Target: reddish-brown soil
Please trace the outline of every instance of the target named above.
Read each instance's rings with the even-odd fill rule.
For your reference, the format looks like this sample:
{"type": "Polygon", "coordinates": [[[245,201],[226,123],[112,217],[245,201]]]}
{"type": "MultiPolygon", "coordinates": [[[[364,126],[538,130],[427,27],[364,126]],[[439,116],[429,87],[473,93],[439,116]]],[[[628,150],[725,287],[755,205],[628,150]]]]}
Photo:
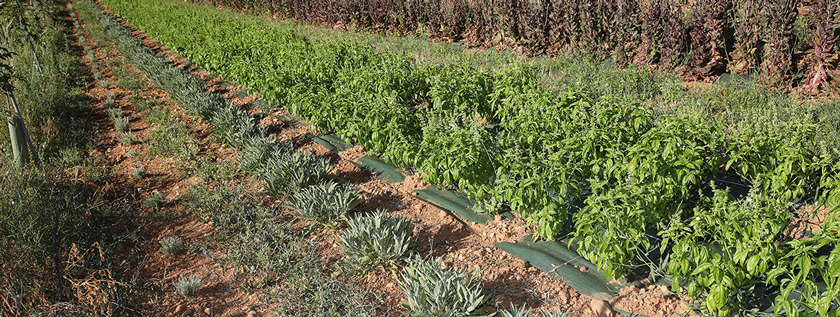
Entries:
{"type": "MultiPolygon", "coordinates": [[[[178,206],[158,212],[142,206],[143,199],[156,190],[172,200],[196,184],[196,178],[180,174],[178,166],[184,163],[170,157],[146,155],[146,146],[133,146],[141,154],[133,158],[125,157],[130,147],[114,140],[119,134],[107,117],[104,102],[107,91],[116,93],[116,101],[131,120],[131,129],[142,143],[151,127],[143,121],[145,113],[136,111],[127,97],[138,92],[122,91],[113,82],[109,88],[92,87],[88,94],[97,102],[94,107],[99,115],[90,120],[99,127],[96,151],[104,156],[117,177],[113,185],[114,199],[124,199],[131,204],[134,218],[120,225],[126,228],[123,241],[113,247],[118,260],[128,263],[113,269],[130,283],[131,303],[138,315],[167,316],[237,316],[272,315],[272,305],[262,305],[260,290],[250,293],[241,289],[250,278],[227,263],[224,242],[212,251],[201,254],[184,252],[174,256],[166,256],[158,250],[162,238],[177,235],[183,238],[187,247],[196,246],[217,234],[220,229],[200,221],[178,206]],[[185,299],[175,293],[172,283],[181,275],[199,275],[205,282],[196,297],[185,299]],[[131,176],[131,169],[145,167],[148,176],[139,180],[131,176]]],[[[418,174],[410,175],[401,183],[389,184],[372,176],[350,163],[365,154],[360,145],[335,155],[304,135],[313,131],[307,126],[293,129],[284,125],[275,115],[288,115],[285,109],[277,109],[260,122],[270,127],[280,139],[293,142],[299,149],[332,159],[333,175],[339,183],[353,183],[362,191],[362,202],[357,209],[362,212],[385,209],[394,214],[410,218],[415,225],[414,235],[421,257],[430,254],[443,258],[445,266],[478,270],[485,289],[493,298],[491,310],[523,305],[552,311],[558,307],[573,316],[613,316],[612,307],[650,316],[672,316],[685,310],[685,304],[666,289],[653,286],[646,289],[628,288],[617,298],[609,302],[589,298],[549,275],[495,247],[493,243],[502,241],[515,242],[534,231],[521,217],[505,222],[499,217],[485,225],[466,226],[445,212],[412,196],[411,191],[429,186],[418,174]]],[[[160,89],[149,88],[143,91],[190,125],[198,146],[200,159],[212,160],[221,164],[235,164],[235,150],[209,141],[213,130],[209,125],[188,115],[160,89]]],[[[406,311],[398,304],[405,299],[391,271],[373,270],[359,278],[360,288],[374,291],[385,303],[380,312],[395,316],[403,315],[406,311]]],[[[341,231],[323,229],[313,236],[327,265],[344,260],[341,251],[333,245],[341,231]]],[[[200,73],[211,91],[222,93],[237,105],[244,105],[254,97],[240,99],[230,92],[237,87],[220,88],[221,79],[210,80],[206,73],[200,73]]],[[[88,45],[96,47],[100,65],[111,59],[121,59],[113,45],[105,41],[97,44],[88,35],[88,45]]],[[[171,57],[178,55],[159,46],[147,37],[143,40],[157,51],[171,57]]],[[[104,68],[103,79],[111,78],[110,69],[104,68]]],[[[145,37],[141,32],[134,31],[134,36],[145,37]]]]}

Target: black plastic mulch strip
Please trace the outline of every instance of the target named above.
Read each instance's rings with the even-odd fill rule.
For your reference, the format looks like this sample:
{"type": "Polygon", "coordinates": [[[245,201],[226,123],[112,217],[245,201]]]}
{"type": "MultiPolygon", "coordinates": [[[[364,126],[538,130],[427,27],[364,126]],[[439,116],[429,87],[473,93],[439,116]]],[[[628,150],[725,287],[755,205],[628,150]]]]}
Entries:
{"type": "Polygon", "coordinates": [[[602,272],[598,270],[596,266],[565,246],[555,241],[534,241],[531,235],[524,237],[520,243],[499,242],[494,244],[499,248],[523,260],[554,277],[561,279],[573,288],[593,298],[603,300],[609,300],[618,295],[618,291],[623,285],[608,282],[602,272]]]}
{"type": "Polygon", "coordinates": [[[473,223],[477,223],[484,224],[493,219],[493,216],[486,214],[478,214],[471,210],[472,203],[467,198],[459,196],[453,191],[439,189],[433,186],[426,187],[428,188],[413,191],[418,199],[437,206],[442,209],[448,209],[464,219],[473,223]]]}
{"type": "Polygon", "coordinates": [[[248,103],[252,106],[260,109],[267,113],[270,112],[271,105],[270,103],[266,101],[261,99],[256,99],[258,100],[253,100],[248,103]]]}
{"type": "Polygon", "coordinates": [[[225,81],[226,82],[223,82],[219,83],[219,86],[224,89],[228,89],[228,87],[230,87],[234,86],[234,85],[230,83],[225,81]]]}
{"type": "Polygon", "coordinates": [[[405,175],[394,165],[386,163],[384,161],[365,155],[356,162],[350,162],[359,167],[375,173],[374,175],[387,183],[399,183],[405,181],[405,175]]]}
{"type": "Polygon", "coordinates": [[[251,95],[246,91],[239,90],[231,92],[236,96],[240,98],[245,98],[251,95]]]}
{"type": "Polygon", "coordinates": [[[339,151],[343,151],[352,148],[353,146],[345,142],[333,134],[329,134],[327,135],[323,135],[320,137],[334,145],[339,151]]]}
{"type": "Polygon", "coordinates": [[[275,117],[282,122],[287,126],[292,129],[295,129],[302,126],[303,125],[299,119],[293,115],[276,115],[275,117]]]}
{"type": "Polygon", "coordinates": [[[305,136],[310,139],[326,148],[330,151],[336,153],[340,152],[339,151],[333,144],[326,140],[318,136],[317,136],[310,134],[306,134],[305,136]]]}

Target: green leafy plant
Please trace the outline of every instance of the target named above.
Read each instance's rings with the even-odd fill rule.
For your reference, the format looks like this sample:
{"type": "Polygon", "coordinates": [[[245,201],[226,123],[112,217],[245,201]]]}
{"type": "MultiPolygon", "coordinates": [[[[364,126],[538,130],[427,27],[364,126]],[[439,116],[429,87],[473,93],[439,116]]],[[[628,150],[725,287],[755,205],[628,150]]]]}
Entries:
{"type": "Polygon", "coordinates": [[[379,210],[371,215],[355,217],[348,220],[347,225],[337,245],[343,250],[346,257],[346,262],[358,270],[365,270],[383,264],[392,264],[408,256],[409,250],[412,244],[411,238],[414,227],[408,218],[390,215],[384,211],[379,210]]]}
{"type": "Polygon", "coordinates": [[[244,141],[256,136],[262,135],[262,131],[255,125],[255,120],[249,115],[238,107],[234,106],[229,106],[218,111],[211,121],[214,126],[217,135],[225,142],[235,147],[240,147],[244,141]]]}
{"type": "Polygon", "coordinates": [[[747,197],[739,200],[724,190],[714,190],[714,197],[704,197],[694,209],[691,218],[684,220],[675,217],[669,226],[663,233],[663,249],[673,240],[672,252],[669,258],[668,273],[685,278],[674,278],[674,290],[685,285],[689,295],[696,298],[705,297],[706,308],[711,312],[720,316],[725,316],[738,310],[739,306],[743,301],[743,289],[747,289],[756,283],[756,278],[764,276],[779,263],[781,251],[776,245],[776,241],[782,236],[787,227],[789,216],[787,212],[788,203],[754,189],[747,197]]]}
{"type": "Polygon", "coordinates": [[[184,243],[181,237],[177,236],[168,237],[164,238],[160,241],[161,246],[159,250],[163,253],[168,256],[172,256],[177,254],[184,250],[184,243]]]}
{"type": "Polygon", "coordinates": [[[410,261],[405,269],[406,272],[399,283],[407,300],[401,303],[409,312],[412,316],[423,317],[452,316],[479,316],[484,314],[484,308],[489,299],[488,295],[484,294],[478,272],[469,273],[461,269],[454,269],[446,270],[441,267],[443,261],[439,258],[424,260],[418,257],[414,260],[410,261]]]}
{"type": "Polygon", "coordinates": [[[108,80],[100,80],[97,85],[98,87],[107,89],[110,85],[110,81],[108,80]]]}
{"type": "Polygon", "coordinates": [[[328,227],[332,228],[337,226],[339,220],[346,220],[349,212],[357,205],[361,202],[359,190],[354,185],[340,185],[334,182],[327,182],[306,188],[293,195],[289,204],[284,207],[298,211],[301,218],[316,221],[328,227]]]}
{"type": "Polygon", "coordinates": [[[801,240],[795,239],[788,242],[789,251],[781,257],[780,262],[785,265],[778,265],[767,274],[767,283],[781,286],[781,294],[776,297],[775,314],[795,317],[800,316],[836,316],[840,305],[838,297],[840,293],[840,250],[836,246],[840,239],[840,222],[837,217],[840,213],[840,206],[836,206],[828,211],[827,220],[811,237],[801,240]]]}
{"type": "Polygon", "coordinates": [[[199,290],[201,286],[202,278],[196,275],[194,275],[188,278],[185,276],[181,276],[178,281],[173,283],[176,293],[186,298],[187,298],[193,295],[199,290]]]}

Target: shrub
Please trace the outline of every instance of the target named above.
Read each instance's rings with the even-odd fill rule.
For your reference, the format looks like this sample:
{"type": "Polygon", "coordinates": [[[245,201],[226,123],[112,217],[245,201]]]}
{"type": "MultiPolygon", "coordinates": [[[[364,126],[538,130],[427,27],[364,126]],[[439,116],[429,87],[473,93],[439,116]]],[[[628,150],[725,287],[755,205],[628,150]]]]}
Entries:
{"type": "Polygon", "coordinates": [[[383,211],[377,211],[372,215],[354,218],[348,221],[338,246],[343,249],[346,256],[346,262],[355,268],[373,267],[382,264],[395,262],[407,256],[412,243],[411,238],[414,227],[408,218],[390,215],[383,211]]]}
{"type": "Polygon", "coordinates": [[[111,119],[113,120],[113,121],[117,130],[121,132],[128,132],[129,128],[129,119],[125,117],[116,117],[111,119]]]}
{"type": "Polygon", "coordinates": [[[145,177],[146,173],[146,171],[144,167],[138,167],[140,168],[136,168],[132,169],[131,173],[133,177],[134,177],[137,179],[141,179],[145,177]]]}
{"type": "MultiPolygon", "coordinates": [[[[515,305],[511,305],[510,310],[501,310],[501,317],[530,317],[532,311],[530,308],[526,309],[524,303],[521,311],[515,305]]],[[[561,312],[559,307],[552,313],[541,310],[540,311],[542,317],[564,317],[568,316],[568,312],[561,312]]]]}
{"type": "Polygon", "coordinates": [[[283,153],[273,156],[267,163],[261,174],[266,183],[265,187],[268,195],[276,199],[284,200],[304,187],[315,184],[328,178],[330,169],[329,160],[325,159],[311,157],[302,153],[297,152],[295,153],[283,153]]]}
{"type": "Polygon", "coordinates": [[[247,140],[253,137],[261,135],[262,131],[257,127],[253,118],[237,106],[229,106],[216,112],[214,117],[210,120],[215,129],[215,133],[226,143],[238,148],[247,140]]]}
{"type": "Polygon", "coordinates": [[[111,110],[115,107],[116,103],[114,100],[107,100],[104,104],[104,105],[107,109],[111,110]]]}
{"type": "Polygon", "coordinates": [[[117,94],[112,91],[108,91],[106,94],[106,96],[107,100],[111,101],[115,99],[117,94]]]}
{"type": "Polygon", "coordinates": [[[347,185],[341,186],[333,182],[329,182],[310,187],[301,191],[293,196],[289,205],[286,205],[287,208],[297,210],[302,218],[318,222],[328,227],[334,227],[339,219],[347,219],[347,213],[360,203],[360,194],[355,186],[351,185],[347,185]]]}
{"type": "MultiPolygon", "coordinates": [[[[119,136],[118,141],[120,142],[127,145],[132,145],[137,143],[138,139],[136,135],[129,133],[123,133],[119,136]]],[[[131,150],[127,153],[127,157],[129,155],[131,150]]],[[[135,152],[135,157],[136,155],[136,150],[135,152]]]]}
{"type": "Polygon", "coordinates": [[[162,194],[158,191],[154,191],[152,195],[146,197],[144,201],[144,204],[147,208],[152,209],[158,209],[162,207],[163,205],[167,203],[167,198],[162,194]]]}
{"type": "Polygon", "coordinates": [[[139,154],[136,149],[132,148],[128,150],[126,154],[126,157],[130,158],[137,157],[139,154]]]}
{"type": "Polygon", "coordinates": [[[177,254],[183,250],[184,246],[183,240],[178,236],[174,236],[172,237],[168,237],[161,240],[161,246],[159,250],[166,255],[171,256],[177,254]]]}
{"type": "Polygon", "coordinates": [[[282,142],[273,136],[256,136],[244,141],[238,160],[240,164],[240,168],[244,170],[253,172],[257,171],[264,166],[275,156],[283,154],[290,154],[294,152],[294,146],[289,142],[282,142]]]}
{"type": "Polygon", "coordinates": [[[178,281],[174,283],[174,285],[177,294],[187,297],[192,295],[201,287],[202,278],[195,275],[187,279],[185,276],[180,277],[178,281]]]}
{"type": "Polygon", "coordinates": [[[406,268],[406,273],[399,283],[407,300],[401,303],[413,316],[424,317],[449,316],[469,316],[484,313],[484,307],[490,298],[482,292],[481,282],[477,273],[470,274],[461,269],[445,270],[441,268],[442,262],[440,258],[425,260],[418,258],[410,263],[406,268]]]}
{"type": "Polygon", "coordinates": [[[115,118],[121,118],[122,116],[122,109],[120,108],[110,108],[112,109],[108,109],[108,115],[112,120],[115,118]]]}
{"type": "Polygon", "coordinates": [[[100,80],[97,85],[101,88],[105,88],[107,89],[110,85],[110,81],[108,80],[100,80]]]}

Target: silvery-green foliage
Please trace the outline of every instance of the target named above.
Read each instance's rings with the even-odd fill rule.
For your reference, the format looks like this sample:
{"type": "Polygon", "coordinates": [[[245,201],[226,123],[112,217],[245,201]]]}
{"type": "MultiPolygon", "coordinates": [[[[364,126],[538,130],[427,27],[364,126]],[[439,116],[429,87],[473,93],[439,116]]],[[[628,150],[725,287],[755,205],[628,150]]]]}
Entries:
{"type": "Polygon", "coordinates": [[[275,156],[283,154],[289,154],[294,152],[294,146],[289,142],[283,142],[273,136],[255,136],[244,140],[242,148],[238,157],[241,169],[248,171],[257,171],[264,166],[275,156]]]}
{"type": "Polygon", "coordinates": [[[346,256],[346,262],[353,267],[362,269],[395,262],[407,256],[412,243],[411,239],[414,226],[408,218],[399,216],[389,215],[385,211],[379,210],[371,215],[356,217],[347,221],[347,227],[340,238],[339,247],[343,249],[346,256]]]}
{"type": "MultiPolygon", "coordinates": [[[[519,310],[515,305],[511,305],[510,310],[500,310],[502,317],[531,317],[532,310],[530,308],[526,308],[523,303],[522,310],[519,310]]],[[[547,312],[543,310],[540,310],[541,317],[567,317],[569,312],[563,312],[558,308],[553,312],[547,312]]]]}
{"type": "Polygon", "coordinates": [[[161,246],[159,250],[163,253],[169,256],[175,255],[180,252],[184,249],[184,244],[182,239],[178,236],[173,236],[171,237],[166,237],[161,240],[161,246]]]}
{"type": "Polygon", "coordinates": [[[313,185],[329,178],[330,164],[329,159],[317,158],[298,152],[292,153],[278,153],[274,155],[267,161],[259,175],[266,181],[265,187],[267,194],[275,199],[284,200],[307,186],[313,185]]]}
{"type": "Polygon", "coordinates": [[[360,203],[360,194],[358,190],[355,186],[347,184],[342,186],[334,182],[327,182],[304,189],[292,196],[290,204],[285,207],[297,210],[302,218],[318,222],[328,227],[334,227],[340,219],[347,219],[347,213],[360,203]]]}
{"type": "Polygon", "coordinates": [[[181,276],[178,281],[173,283],[177,294],[187,297],[193,295],[201,287],[202,278],[194,275],[188,278],[185,276],[181,276]]]}
{"type": "Polygon", "coordinates": [[[485,306],[489,298],[483,291],[480,278],[477,272],[469,273],[463,269],[452,269],[446,270],[441,268],[442,260],[438,258],[424,260],[418,257],[405,268],[406,273],[399,283],[407,300],[401,303],[413,316],[420,317],[459,316],[474,316],[483,315],[485,306]]]}

